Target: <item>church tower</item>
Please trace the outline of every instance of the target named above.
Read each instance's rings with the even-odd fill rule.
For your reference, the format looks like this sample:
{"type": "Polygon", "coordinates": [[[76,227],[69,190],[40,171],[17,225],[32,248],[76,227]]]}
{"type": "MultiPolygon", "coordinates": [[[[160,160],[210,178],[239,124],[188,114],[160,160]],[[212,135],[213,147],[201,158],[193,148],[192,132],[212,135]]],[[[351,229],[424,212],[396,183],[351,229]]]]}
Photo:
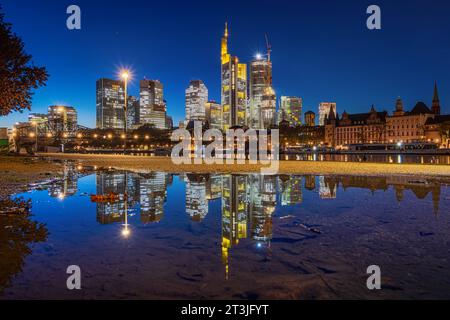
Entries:
{"type": "Polygon", "coordinates": [[[440,103],[438,93],[437,82],[435,82],[434,93],[432,104],[432,110],[433,114],[438,115],[440,115],[440,103]]]}

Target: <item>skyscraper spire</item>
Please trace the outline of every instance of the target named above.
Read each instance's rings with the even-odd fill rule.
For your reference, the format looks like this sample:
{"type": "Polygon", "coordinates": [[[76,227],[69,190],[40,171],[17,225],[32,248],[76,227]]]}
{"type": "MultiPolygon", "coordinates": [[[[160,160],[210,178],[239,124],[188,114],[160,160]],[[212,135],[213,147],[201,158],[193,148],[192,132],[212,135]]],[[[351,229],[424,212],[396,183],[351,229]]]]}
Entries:
{"type": "Polygon", "coordinates": [[[222,62],[227,58],[225,57],[228,53],[228,25],[226,21],[225,23],[225,27],[224,34],[222,38],[221,48],[222,62]]]}
{"type": "Polygon", "coordinates": [[[440,103],[439,98],[437,85],[437,81],[435,81],[434,92],[432,103],[432,112],[437,115],[441,114],[440,113],[440,103]]]}

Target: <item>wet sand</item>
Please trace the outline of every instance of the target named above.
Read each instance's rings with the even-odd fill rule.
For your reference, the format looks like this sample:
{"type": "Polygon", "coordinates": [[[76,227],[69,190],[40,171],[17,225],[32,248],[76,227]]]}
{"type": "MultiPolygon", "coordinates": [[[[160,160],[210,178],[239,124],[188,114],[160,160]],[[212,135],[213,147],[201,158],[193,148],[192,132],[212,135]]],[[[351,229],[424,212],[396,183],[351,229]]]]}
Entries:
{"type": "Polygon", "coordinates": [[[59,177],[63,171],[63,164],[53,161],[45,161],[36,157],[22,156],[0,156],[0,174],[1,178],[0,183],[0,199],[11,194],[27,190],[28,184],[52,178],[59,177]]]}
{"type": "MultiPolygon", "coordinates": [[[[169,157],[128,156],[120,155],[97,155],[75,154],[40,154],[52,159],[77,161],[84,165],[89,165],[101,167],[109,167],[117,169],[140,171],[163,171],[175,173],[187,172],[200,173],[244,173],[259,172],[263,166],[250,164],[234,165],[219,164],[208,165],[204,164],[200,165],[175,165],[169,157]]],[[[283,174],[304,174],[327,175],[339,174],[340,175],[369,175],[373,176],[382,175],[446,176],[450,177],[450,166],[446,165],[408,164],[359,163],[351,162],[319,162],[297,161],[280,161],[278,173],[283,174]]]]}

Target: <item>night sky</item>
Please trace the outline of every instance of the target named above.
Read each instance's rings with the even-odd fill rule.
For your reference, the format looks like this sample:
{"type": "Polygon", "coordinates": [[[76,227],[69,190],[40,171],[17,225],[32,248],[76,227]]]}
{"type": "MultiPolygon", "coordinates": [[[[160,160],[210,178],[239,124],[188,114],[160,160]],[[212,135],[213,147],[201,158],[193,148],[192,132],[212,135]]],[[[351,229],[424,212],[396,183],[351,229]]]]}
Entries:
{"type": "MultiPolygon", "coordinates": [[[[273,49],[272,55],[274,88],[278,96],[285,95],[302,96],[305,110],[316,111],[320,101],[336,101],[339,112],[367,112],[373,103],[378,110],[393,111],[396,97],[401,96],[408,111],[419,99],[431,106],[434,81],[438,82],[443,113],[450,113],[450,4],[449,0],[327,1],[246,0],[236,1],[151,1],[137,0],[117,1],[95,0],[86,1],[72,0],[1,0],[6,21],[13,23],[13,29],[25,42],[27,51],[33,55],[35,64],[47,66],[50,76],[47,86],[38,90],[34,96],[32,112],[46,112],[48,105],[63,104],[76,107],[79,113],[79,124],[95,127],[95,81],[101,77],[115,78],[121,65],[134,70],[130,93],[138,96],[139,79],[160,79],[164,83],[169,115],[173,115],[176,126],[184,117],[184,91],[191,79],[202,79],[208,87],[211,99],[220,100],[220,43],[225,21],[229,23],[230,33],[229,50],[243,62],[249,62],[257,52],[265,51],[264,33],[268,33],[273,49]],[[366,10],[369,4],[378,4],[382,11],[382,30],[372,32],[366,28],[366,10]],[[72,4],[80,5],[82,13],[82,28],[79,32],[66,29],[66,7],[72,4]]],[[[28,112],[0,118],[0,126],[9,126],[18,121],[26,120],[28,112]]]]}

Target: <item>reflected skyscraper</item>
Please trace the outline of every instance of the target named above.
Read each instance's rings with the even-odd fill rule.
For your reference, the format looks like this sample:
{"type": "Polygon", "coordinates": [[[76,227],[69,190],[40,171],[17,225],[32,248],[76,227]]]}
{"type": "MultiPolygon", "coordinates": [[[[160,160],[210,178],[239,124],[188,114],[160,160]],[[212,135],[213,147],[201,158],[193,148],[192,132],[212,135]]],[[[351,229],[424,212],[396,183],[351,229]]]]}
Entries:
{"type": "Polygon", "coordinates": [[[49,195],[52,197],[63,199],[70,196],[75,195],[78,190],[78,182],[79,174],[74,167],[65,167],[62,179],[56,181],[51,184],[48,191],[49,195]]]}
{"type": "Polygon", "coordinates": [[[299,204],[302,202],[302,176],[291,176],[293,177],[285,176],[280,176],[281,190],[281,206],[289,206],[299,204]]]}
{"type": "Polygon", "coordinates": [[[168,179],[167,173],[159,172],[155,172],[148,174],[141,174],[140,181],[140,209],[141,221],[145,223],[156,222],[160,221],[164,214],[164,204],[166,200],[167,191],[166,191],[168,179]]]}
{"type": "Polygon", "coordinates": [[[208,212],[207,187],[208,180],[208,175],[188,174],[187,176],[188,178],[186,182],[186,213],[190,216],[193,221],[199,221],[203,220],[206,216],[208,212]]]}
{"type": "Polygon", "coordinates": [[[319,192],[320,198],[325,199],[335,199],[336,197],[337,185],[328,181],[326,181],[324,176],[319,176],[319,192]]]}

